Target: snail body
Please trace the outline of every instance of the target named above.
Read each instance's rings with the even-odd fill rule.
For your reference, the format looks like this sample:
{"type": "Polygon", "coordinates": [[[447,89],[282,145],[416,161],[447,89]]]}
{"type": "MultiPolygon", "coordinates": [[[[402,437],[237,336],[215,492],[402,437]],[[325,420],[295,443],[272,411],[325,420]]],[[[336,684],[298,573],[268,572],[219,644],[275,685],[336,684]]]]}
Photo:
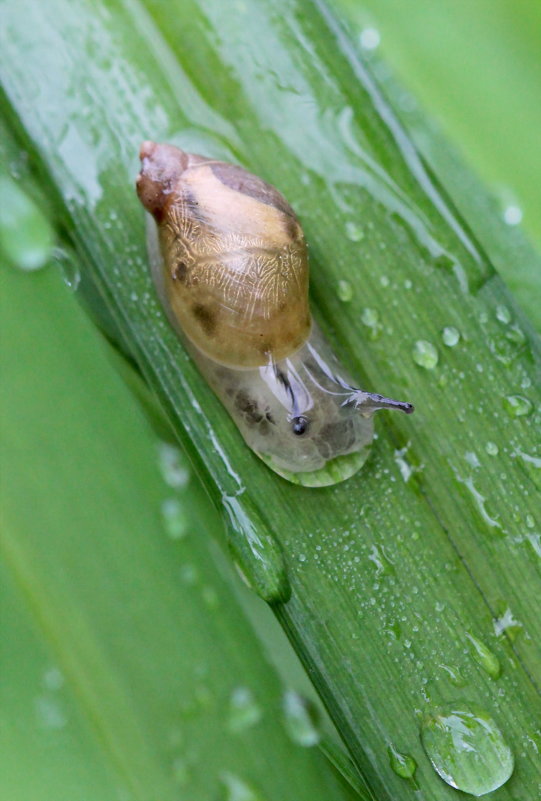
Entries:
{"type": "Polygon", "coordinates": [[[344,480],[365,462],[373,435],[372,413],[381,407],[413,411],[413,406],[356,389],[349,375],[339,363],[310,314],[308,298],[308,260],[303,231],[290,205],[274,187],[237,166],[187,153],[175,147],[145,142],[141,149],[141,170],[136,184],[140,200],[152,216],[147,230],[153,280],[170,321],[184,340],[202,372],[239,427],[247,444],[276,471],[291,480],[308,485],[322,485],[344,480]]]}

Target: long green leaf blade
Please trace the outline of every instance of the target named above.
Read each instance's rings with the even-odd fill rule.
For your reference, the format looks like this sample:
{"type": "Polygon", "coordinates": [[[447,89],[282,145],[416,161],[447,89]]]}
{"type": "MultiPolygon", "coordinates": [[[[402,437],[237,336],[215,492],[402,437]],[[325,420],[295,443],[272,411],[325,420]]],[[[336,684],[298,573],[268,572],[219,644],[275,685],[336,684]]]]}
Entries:
{"type": "MultiPolygon", "coordinates": [[[[234,496],[259,527],[265,518],[284,548],[293,596],[278,612],[353,753],[382,797],[414,798],[415,788],[393,773],[388,762],[388,745],[414,755],[424,799],[452,797],[419,750],[417,709],[461,698],[487,706],[511,741],[533,736],[537,698],[529,677],[539,668],[539,613],[531,599],[539,598],[534,498],[536,453],[532,447],[539,397],[533,382],[537,343],[499,279],[422,164],[348,42],[323,7],[253,2],[239,24],[223,5],[209,1],[198,5],[150,6],[172,49],[168,49],[139,5],[129,2],[130,18],[117,6],[89,17],[84,5],[56,3],[55,26],[40,16],[40,34],[54,44],[62,28],[63,49],[51,47],[46,80],[34,33],[24,25],[24,3],[6,27],[17,46],[26,45],[25,69],[16,63],[7,40],[2,51],[4,81],[10,103],[65,201],[77,243],[91,256],[94,274],[153,387],[159,393],[216,500],[234,496]],[[129,188],[140,138],[166,139],[222,157],[235,157],[277,184],[300,211],[313,254],[313,293],[318,316],[367,387],[391,394],[408,388],[419,409],[416,421],[388,420],[369,467],[343,486],[314,492],[285,485],[248,454],[234,429],[162,321],[146,275],[140,216],[129,188]],[[489,643],[503,667],[501,678],[493,679],[469,648],[468,635],[489,643]],[[513,644],[492,629],[509,607],[523,629],[513,644]],[[419,339],[435,346],[439,361],[431,368],[411,355],[419,339]],[[331,290],[342,279],[350,282],[354,300],[344,305],[331,290]],[[82,172],[69,143],[86,143],[86,172],[82,172]],[[458,330],[460,346],[444,345],[441,331],[451,326],[458,330]],[[526,396],[528,415],[516,416],[515,394],[526,396]],[[447,677],[458,668],[466,686],[458,687],[447,677]],[[43,95],[29,111],[34,81],[43,95]],[[100,59],[90,46],[99,29],[100,59]],[[91,96],[82,99],[73,92],[81,84],[91,96]],[[84,111],[87,100],[96,114],[90,122],[84,111]],[[144,75],[138,51],[145,53],[144,75]]],[[[498,795],[503,799],[534,786],[538,773],[531,744],[520,752],[520,771],[498,795]]]]}

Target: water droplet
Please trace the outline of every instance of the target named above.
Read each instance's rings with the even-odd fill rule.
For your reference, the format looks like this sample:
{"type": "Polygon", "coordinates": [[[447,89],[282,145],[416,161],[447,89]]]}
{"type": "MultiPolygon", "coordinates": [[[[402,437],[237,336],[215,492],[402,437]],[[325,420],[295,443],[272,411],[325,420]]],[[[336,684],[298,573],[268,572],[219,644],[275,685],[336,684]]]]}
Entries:
{"type": "Polygon", "coordinates": [[[376,574],[378,577],[389,574],[395,574],[395,569],[391,560],[387,555],[383,546],[373,545],[367,559],[376,567],[376,574]]]}
{"type": "Polygon", "coordinates": [[[361,314],[361,323],[370,329],[369,339],[376,340],[382,334],[383,326],[380,321],[380,317],[379,313],[376,309],[365,307],[361,314]]]}
{"type": "Polygon", "coordinates": [[[486,443],[485,448],[487,454],[493,456],[494,456],[498,455],[499,451],[497,444],[491,441],[490,441],[486,443]]]}
{"type": "Polygon", "coordinates": [[[231,696],[229,704],[228,729],[234,733],[238,733],[250,728],[259,722],[262,717],[262,713],[261,709],[257,703],[252,692],[248,687],[241,686],[234,689],[231,696]]]}
{"type": "Polygon", "coordinates": [[[381,39],[380,34],[378,30],[372,27],[366,27],[361,31],[359,36],[361,47],[366,50],[370,51],[375,49],[379,46],[381,39]]]}
{"type": "Polygon", "coordinates": [[[251,786],[244,780],[232,773],[224,772],[220,778],[225,791],[224,801],[263,801],[262,796],[251,786]]]}
{"type": "Polygon", "coordinates": [[[237,495],[224,495],[222,499],[225,513],[228,539],[235,558],[250,587],[262,598],[268,602],[287,601],[290,595],[290,587],[282,551],[272,534],[261,519],[251,500],[247,495],[242,505],[237,495]],[[246,511],[247,506],[250,510],[250,514],[246,511]]]}
{"type": "Polygon", "coordinates": [[[312,702],[293,690],[289,690],[284,693],[283,700],[283,706],[285,725],[288,734],[292,741],[304,747],[312,747],[318,743],[321,735],[319,730],[320,716],[316,706],[312,702]]]}
{"type": "Polygon", "coordinates": [[[33,271],[44,267],[52,257],[54,235],[50,223],[33,201],[13,179],[7,175],[2,175],[0,179],[0,248],[11,263],[20,269],[26,271],[33,271]]]}
{"type": "Polygon", "coordinates": [[[339,280],[337,287],[337,294],[340,301],[346,303],[351,301],[353,297],[353,289],[349,281],[345,280],[339,280]]]}
{"type": "Polygon", "coordinates": [[[525,521],[528,528],[534,528],[535,524],[535,520],[533,516],[531,514],[527,514],[525,518],[525,521]]]}
{"type": "Polygon", "coordinates": [[[533,405],[531,401],[524,396],[516,395],[510,395],[505,397],[503,401],[504,407],[510,416],[515,418],[529,415],[533,409],[533,405]]]}
{"type": "Polygon", "coordinates": [[[382,287],[387,288],[390,284],[390,279],[385,275],[384,275],[380,277],[380,284],[382,287]]]}
{"type": "Polygon", "coordinates": [[[408,754],[400,752],[392,745],[388,747],[389,762],[392,769],[398,776],[408,779],[413,777],[417,768],[417,764],[413,757],[408,754]]]}
{"type": "Polygon", "coordinates": [[[190,471],[180,450],[176,447],[166,442],[158,442],[158,459],[160,471],[164,480],[171,488],[178,489],[183,489],[188,485],[190,477],[190,471]]]}
{"type": "Polygon", "coordinates": [[[492,679],[497,680],[501,674],[501,665],[497,656],[489,649],[487,645],[467,631],[466,637],[470,645],[470,650],[474,659],[492,679]]]}
{"type": "Polygon", "coordinates": [[[523,628],[522,624],[514,618],[513,614],[510,608],[506,607],[502,614],[493,621],[495,635],[497,636],[507,635],[513,643],[523,628]]]}
{"type": "Polygon", "coordinates": [[[495,314],[498,320],[504,324],[508,325],[511,321],[511,314],[509,310],[506,306],[502,305],[497,305],[495,314]]]}
{"type": "Polygon", "coordinates": [[[464,687],[467,683],[466,681],[458,669],[454,667],[444,664],[439,665],[447,674],[452,684],[457,687],[464,687]]]}
{"type": "Polygon", "coordinates": [[[42,695],[35,700],[35,707],[38,718],[44,727],[50,729],[60,729],[67,725],[67,717],[61,705],[56,696],[42,695]]]}
{"type": "Polygon", "coordinates": [[[64,677],[61,671],[56,667],[52,667],[45,671],[42,681],[45,688],[52,691],[56,691],[62,688],[64,684],[64,677]]]}
{"type": "Polygon", "coordinates": [[[414,362],[421,367],[428,369],[434,369],[438,363],[438,352],[435,346],[430,342],[426,340],[417,340],[413,347],[412,354],[414,362]]]}
{"type": "Polygon", "coordinates": [[[474,705],[449,705],[434,711],[423,720],[421,731],[422,744],[433,767],[442,779],[452,787],[475,796],[482,796],[502,786],[511,776],[514,766],[513,756],[494,720],[483,710],[474,705]]]}
{"type": "Polygon", "coordinates": [[[183,538],[188,532],[189,526],[189,522],[183,506],[179,500],[175,498],[170,498],[163,501],[161,505],[161,513],[166,531],[169,537],[176,540],[183,538]]]}
{"type": "Polygon", "coordinates": [[[73,293],[77,290],[81,281],[81,275],[78,260],[76,254],[72,251],[68,249],[56,247],[53,251],[52,257],[55,263],[60,269],[64,283],[73,293]]]}
{"type": "Polygon", "coordinates": [[[506,224],[513,226],[517,225],[521,222],[523,217],[523,213],[520,207],[514,204],[510,204],[504,209],[503,214],[503,219],[506,224]]]}
{"type": "Polygon", "coordinates": [[[364,233],[361,227],[356,223],[352,221],[348,221],[345,226],[346,234],[347,238],[351,241],[356,242],[361,242],[364,238],[364,233]]]}
{"type": "Polygon", "coordinates": [[[460,339],[460,333],[456,327],[450,326],[446,326],[442,331],[442,340],[444,344],[448,347],[452,347],[456,346],[460,339]]]}

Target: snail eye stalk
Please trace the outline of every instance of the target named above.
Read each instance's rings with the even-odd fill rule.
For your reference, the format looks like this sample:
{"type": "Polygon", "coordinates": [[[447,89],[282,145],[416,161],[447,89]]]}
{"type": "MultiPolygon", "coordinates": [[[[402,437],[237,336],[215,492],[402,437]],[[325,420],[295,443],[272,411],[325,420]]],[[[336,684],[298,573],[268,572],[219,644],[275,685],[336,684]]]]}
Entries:
{"type": "Polygon", "coordinates": [[[292,419],[292,429],[293,433],[297,436],[301,436],[307,432],[310,424],[309,420],[303,416],[298,416],[292,419]]]}

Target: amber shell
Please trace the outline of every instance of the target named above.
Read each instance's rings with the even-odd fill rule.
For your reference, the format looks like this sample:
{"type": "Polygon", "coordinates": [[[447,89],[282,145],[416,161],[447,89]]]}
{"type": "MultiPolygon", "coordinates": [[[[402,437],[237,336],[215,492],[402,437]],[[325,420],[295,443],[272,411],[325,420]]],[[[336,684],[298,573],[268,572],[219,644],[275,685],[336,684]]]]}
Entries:
{"type": "Polygon", "coordinates": [[[283,359],[298,349],[308,338],[311,325],[308,298],[308,260],[303,232],[295,214],[285,199],[273,186],[238,166],[187,153],[173,146],[145,142],[141,149],[142,168],[136,185],[142,204],[155,216],[164,264],[164,290],[173,316],[192,343],[211,359],[230,366],[252,368],[283,359]]]}

